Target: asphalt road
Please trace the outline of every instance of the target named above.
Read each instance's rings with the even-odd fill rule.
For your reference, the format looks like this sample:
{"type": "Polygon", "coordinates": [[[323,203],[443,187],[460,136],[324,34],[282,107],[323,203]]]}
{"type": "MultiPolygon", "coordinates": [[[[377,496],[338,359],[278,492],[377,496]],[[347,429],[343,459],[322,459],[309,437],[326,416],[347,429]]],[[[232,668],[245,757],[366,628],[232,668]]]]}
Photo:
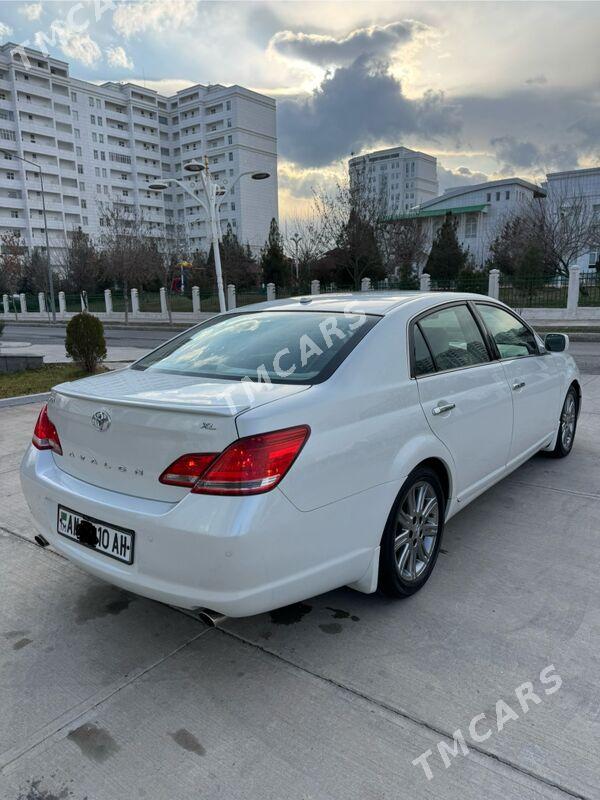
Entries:
{"type": "Polygon", "coordinates": [[[40,405],[0,410],[0,796],[4,800],[358,800],[592,800],[600,798],[600,585],[597,578],[600,555],[600,376],[583,376],[584,403],[573,453],[564,461],[537,456],[455,516],[446,528],[440,559],[424,590],[400,603],[343,588],[278,611],[207,628],[191,614],[128,594],[91,577],[51,550],[33,545],[33,526],[19,486],[18,468],[40,405]]]}
{"type": "MultiPolygon", "coordinates": [[[[130,347],[152,349],[181,331],[183,327],[169,327],[165,326],[158,329],[116,328],[108,327],[104,329],[108,347],[130,347]]],[[[27,341],[31,343],[60,344],[64,343],[65,328],[63,324],[39,326],[7,323],[2,337],[3,341],[27,341]]],[[[600,342],[578,341],[571,339],[570,350],[582,370],[594,374],[600,374],[600,342]]]]}

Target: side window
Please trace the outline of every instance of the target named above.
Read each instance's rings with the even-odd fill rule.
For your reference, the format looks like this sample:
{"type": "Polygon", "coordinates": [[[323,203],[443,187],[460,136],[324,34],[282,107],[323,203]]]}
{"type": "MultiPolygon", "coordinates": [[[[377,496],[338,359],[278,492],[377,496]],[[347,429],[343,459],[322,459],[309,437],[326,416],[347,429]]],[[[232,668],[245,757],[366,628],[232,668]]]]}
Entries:
{"type": "Polygon", "coordinates": [[[435,366],[438,371],[470,366],[488,362],[490,359],[483,339],[479,329],[470,311],[465,304],[446,308],[428,315],[419,321],[419,326],[433,356],[435,366]]]}
{"type": "Polygon", "coordinates": [[[477,308],[496,344],[502,358],[512,358],[538,354],[539,350],[533,333],[515,317],[499,307],[482,304],[477,304],[477,308]]]}
{"type": "Polygon", "coordinates": [[[435,366],[424,338],[417,323],[413,328],[413,338],[414,356],[415,376],[421,376],[435,372],[435,366]]]}

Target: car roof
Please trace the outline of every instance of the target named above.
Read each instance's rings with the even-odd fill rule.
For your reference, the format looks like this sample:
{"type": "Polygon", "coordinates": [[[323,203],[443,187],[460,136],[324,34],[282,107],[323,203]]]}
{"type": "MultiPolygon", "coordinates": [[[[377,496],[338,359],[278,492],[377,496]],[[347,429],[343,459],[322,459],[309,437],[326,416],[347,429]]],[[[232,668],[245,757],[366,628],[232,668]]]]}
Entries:
{"type": "Polygon", "coordinates": [[[331,293],[284,298],[240,307],[232,313],[237,313],[257,310],[296,311],[325,311],[342,312],[359,311],[363,313],[384,316],[396,310],[409,307],[411,311],[423,310],[441,303],[467,299],[490,300],[488,296],[477,294],[456,292],[416,291],[376,291],[378,292],[331,293]]]}

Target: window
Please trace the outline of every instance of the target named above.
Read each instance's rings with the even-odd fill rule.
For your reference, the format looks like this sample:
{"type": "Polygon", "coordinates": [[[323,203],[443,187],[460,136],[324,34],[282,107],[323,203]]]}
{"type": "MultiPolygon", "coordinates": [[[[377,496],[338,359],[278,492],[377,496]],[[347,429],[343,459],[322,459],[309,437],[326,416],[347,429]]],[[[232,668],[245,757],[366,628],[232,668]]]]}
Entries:
{"type": "Polygon", "coordinates": [[[19,218],[19,212],[16,210],[11,210],[11,217],[14,218],[19,218]]]}
{"type": "Polygon", "coordinates": [[[465,220],[465,238],[475,238],[477,235],[477,214],[467,214],[465,220]]]}
{"type": "Polygon", "coordinates": [[[96,160],[98,160],[98,150],[94,150],[93,153],[93,158],[96,160]]]}
{"type": "Polygon", "coordinates": [[[429,374],[435,371],[435,367],[428,347],[418,325],[415,325],[413,335],[413,346],[414,366],[415,376],[419,376],[429,374]]]}
{"type": "Polygon", "coordinates": [[[103,122],[102,117],[98,116],[97,121],[98,126],[103,126],[103,122]]]}
{"type": "Polygon", "coordinates": [[[88,97],[89,106],[93,108],[94,106],[94,98],[90,96],[91,97],[88,97]]]}
{"type": "Polygon", "coordinates": [[[483,338],[473,317],[466,305],[458,305],[445,308],[430,314],[420,320],[418,325],[429,347],[437,371],[466,367],[484,363],[490,360],[483,338]]]}
{"type": "Polygon", "coordinates": [[[77,170],[78,174],[84,174],[83,165],[79,164],[78,166],[77,164],[77,170]]]}
{"type": "Polygon", "coordinates": [[[234,153],[230,152],[228,154],[229,161],[233,161],[233,154],[234,153]]]}
{"type": "Polygon", "coordinates": [[[95,167],[94,169],[95,171],[95,175],[96,177],[100,177],[100,169],[99,167],[95,167]]]}
{"type": "Polygon", "coordinates": [[[153,370],[235,380],[247,377],[254,381],[260,376],[275,383],[293,383],[312,384],[326,379],[377,321],[377,317],[366,315],[362,326],[357,317],[340,313],[324,312],[282,312],[244,313],[218,318],[213,322],[184,333],[137,362],[133,369],[153,370]]]}
{"type": "Polygon", "coordinates": [[[500,201],[501,194],[500,192],[496,192],[496,201],[500,201]]]}
{"type": "Polygon", "coordinates": [[[104,143],[104,136],[103,134],[99,134],[99,141],[100,143],[104,143]]]}
{"type": "Polygon", "coordinates": [[[97,108],[101,108],[101,100],[97,98],[96,101],[96,106],[97,108]]]}
{"type": "Polygon", "coordinates": [[[81,202],[81,208],[83,209],[87,209],[87,203],[86,199],[82,199],[81,202]]]}
{"type": "Polygon", "coordinates": [[[6,175],[7,179],[12,180],[16,179],[15,178],[15,173],[13,172],[7,172],[6,175]]]}
{"type": "Polygon", "coordinates": [[[76,128],[74,130],[74,137],[77,139],[81,138],[80,137],[80,130],[76,128]]]}
{"type": "Polygon", "coordinates": [[[231,101],[227,100],[229,101],[226,101],[226,110],[229,111],[231,110],[231,101]]]}
{"type": "Polygon", "coordinates": [[[102,177],[105,178],[107,177],[107,170],[106,168],[102,168],[102,177]]]}
{"type": "Polygon", "coordinates": [[[233,144],[233,139],[232,135],[228,135],[228,144],[233,144]]]}
{"type": "Polygon", "coordinates": [[[79,119],[78,111],[77,110],[73,110],[72,113],[73,119],[76,121],[80,120],[79,119]]]}
{"type": "Polygon", "coordinates": [[[82,224],[85,226],[87,226],[89,223],[88,217],[86,216],[82,216],[82,224]]]}
{"type": "Polygon", "coordinates": [[[488,192],[486,196],[486,198],[487,202],[491,202],[492,196],[490,192],[488,192]]]}
{"type": "Polygon", "coordinates": [[[82,157],[82,150],[81,146],[76,146],[76,154],[78,157],[82,157]]]}
{"type": "Polygon", "coordinates": [[[513,358],[540,354],[533,332],[514,316],[506,311],[498,307],[484,304],[477,304],[478,310],[497,347],[502,358],[513,358]]]}
{"type": "Polygon", "coordinates": [[[76,102],[77,102],[77,96],[76,92],[71,91],[70,95],[71,99],[71,101],[76,102]]]}
{"type": "Polygon", "coordinates": [[[510,199],[510,191],[506,191],[505,194],[505,199],[508,200],[510,199]]]}
{"type": "Polygon", "coordinates": [[[98,137],[96,132],[92,132],[92,141],[97,143],[98,137]]]}
{"type": "Polygon", "coordinates": [[[79,183],[79,187],[80,191],[85,191],[86,188],[85,183],[86,182],[80,181],[79,183]]]}
{"type": "Polygon", "coordinates": [[[91,124],[96,124],[96,118],[94,114],[91,114],[90,117],[91,124]]]}

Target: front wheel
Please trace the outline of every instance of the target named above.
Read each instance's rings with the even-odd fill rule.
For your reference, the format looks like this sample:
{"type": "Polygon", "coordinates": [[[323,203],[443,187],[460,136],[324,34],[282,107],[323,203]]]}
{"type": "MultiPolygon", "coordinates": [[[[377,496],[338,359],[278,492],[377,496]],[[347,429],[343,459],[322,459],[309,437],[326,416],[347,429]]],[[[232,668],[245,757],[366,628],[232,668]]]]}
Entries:
{"type": "Polygon", "coordinates": [[[557,441],[554,449],[550,454],[557,458],[565,458],[571,451],[574,443],[579,409],[579,397],[576,388],[572,385],[568,391],[561,411],[557,441]]]}
{"type": "Polygon", "coordinates": [[[439,479],[433,470],[423,467],[413,471],[406,480],[393,507],[382,538],[379,571],[379,590],[388,596],[399,598],[412,595],[424,585],[433,570],[440,549],[444,520],[445,498],[439,479]]]}

